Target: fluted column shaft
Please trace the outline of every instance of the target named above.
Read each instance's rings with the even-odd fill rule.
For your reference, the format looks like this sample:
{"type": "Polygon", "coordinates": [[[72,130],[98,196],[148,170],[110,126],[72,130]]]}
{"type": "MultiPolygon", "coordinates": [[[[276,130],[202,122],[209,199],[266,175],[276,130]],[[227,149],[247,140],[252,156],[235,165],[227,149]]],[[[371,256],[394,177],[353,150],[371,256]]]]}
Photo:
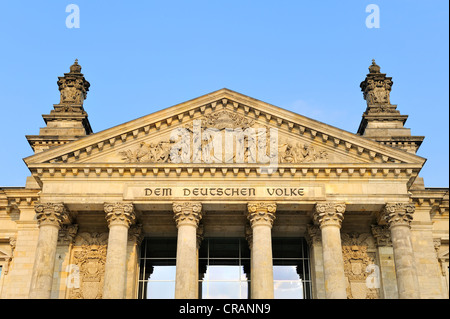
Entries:
{"type": "Polygon", "coordinates": [[[58,239],[58,233],[61,227],[61,225],[68,217],[67,211],[62,203],[43,203],[35,205],[36,216],[39,227],[39,234],[34,263],[29,294],[29,298],[34,299],[50,299],[52,286],[57,243],[58,239]]]}
{"type": "Polygon", "coordinates": [[[178,202],[173,204],[174,218],[178,230],[177,241],[176,271],[175,292],[175,299],[193,299],[198,298],[198,266],[197,243],[197,229],[202,216],[202,207],[201,203],[191,202],[178,202]]]}
{"type": "Polygon", "coordinates": [[[130,227],[135,221],[136,216],[135,215],[133,205],[130,203],[105,203],[104,208],[109,228],[109,232],[107,252],[105,267],[104,283],[103,290],[103,299],[123,299],[125,295],[126,273],[126,259],[127,253],[128,231],[130,227]]]}
{"type": "Polygon", "coordinates": [[[275,203],[258,202],[259,203],[248,203],[248,213],[247,217],[250,222],[250,225],[252,230],[251,241],[251,299],[274,299],[273,269],[272,250],[272,236],[271,231],[273,223],[275,219],[276,205],[275,203]]]}
{"type": "Polygon", "coordinates": [[[413,250],[411,238],[410,224],[413,218],[413,215],[415,208],[413,204],[405,203],[387,203],[383,212],[383,218],[388,224],[390,229],[394,255],[394,260],[396,273],[399,299],[416,299],[420,298],[419,286],[413,250]]]}
{"type": "Polygon", "coordinates": [[[321,203],[316,205],[313,217],[314,221],[318,224],[321,230],[324,272],[325,290],[325,297],[328,299],[347,299],[346,286],[346,282],[341,242],[340,230],[346,206],[341,203],[321,203]]]}

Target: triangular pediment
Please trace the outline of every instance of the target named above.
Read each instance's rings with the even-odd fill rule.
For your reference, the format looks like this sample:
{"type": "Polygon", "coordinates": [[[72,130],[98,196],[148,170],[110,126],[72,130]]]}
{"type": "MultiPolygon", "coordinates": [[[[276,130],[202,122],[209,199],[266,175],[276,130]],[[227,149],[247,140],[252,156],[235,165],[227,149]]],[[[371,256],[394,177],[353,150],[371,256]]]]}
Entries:
{"type": "MultiPolygon", "coordinates": [[[[222,89],[217,91],[97,133],[88,136],[81,139],[34,155],[24,159],[28,167],[37,167],[41,164],[66,165],[86,165],[97,164],[120,165],[130,164],[167,165],[173,164],[169,154],[174,145],[181,140],[171,139],[171,134],[178,132],[201,133],[210,132],[209,139],[200,134],[200,144],[191,143],[191,150],[194,145],[201,145],[201,150],[207,150],[205,144],[211,142],[212,132],[218,132],[224,136],[228,132],[246,132],[244,154],[239,155],[239,163],[256,163],[248,144],[250,133],[260,134],[265,131],[267,154],[269,155],[270,135],[277,136],[277,151],[279,163],[285,165],[300,165],[323,164],[335,165],[348,164],[415,164],[420,168],[426,160],[418,156],[380,144],[374,141],[249,97],[227,89],[222,89]]],[[[236,163],[236,158],[230,158],[230,147],[223,138],[221,158],[224,164],[236,163]]],[[[208,165],[212,161],[219,162],[218,158],[194,159],[191,154],[189,160],[179,164],[194,163],[208,165]]],[[[235,144],[233,153],[237,149],[235,144]]]]}

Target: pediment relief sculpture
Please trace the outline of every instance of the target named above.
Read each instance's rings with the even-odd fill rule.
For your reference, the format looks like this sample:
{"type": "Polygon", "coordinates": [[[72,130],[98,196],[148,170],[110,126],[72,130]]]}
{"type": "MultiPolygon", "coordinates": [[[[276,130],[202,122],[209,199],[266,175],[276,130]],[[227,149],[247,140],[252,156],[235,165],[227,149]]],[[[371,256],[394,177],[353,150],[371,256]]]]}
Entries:
{"type": "Polygon", "coordinates": [[[279,137],[277,129],[255,123],[254,121],[236,113],[225,110],[210,114],[183,127],[175,128],[170,135],[158,141],[140,142],[139,146],[119,151],[122,161],[128,163],[260,163],[274,160],[279,163],[300,163],[323,162],[330,159],[328,152],[310,143],[286,137],[279,137]]]}

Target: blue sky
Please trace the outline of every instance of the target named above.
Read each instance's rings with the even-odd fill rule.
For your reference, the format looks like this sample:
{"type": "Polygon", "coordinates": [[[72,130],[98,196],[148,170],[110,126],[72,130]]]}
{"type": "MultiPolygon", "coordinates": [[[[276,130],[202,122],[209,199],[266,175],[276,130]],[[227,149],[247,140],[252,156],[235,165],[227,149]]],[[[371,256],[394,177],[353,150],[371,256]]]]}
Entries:
{"type": "Polygon", "coordinates": [[[427,187],[449,187],[449,149],[449,3],[444,0],[424,1],[404,0],[286,1],[242,0],[217,1],[115,1],[47,0],[43,1],[1,0],[0,5],[0,61],[1,65],[0,90],[1,107],[0,144],[0,186],[24,186],[28,170],[21,159],[33,154],[24,135],[36,135],[45,124],[41,116],[48,113],[60,99],[56,83],[77,57],[91,86],[85,105],[94,133],[225,87],[356,134],[365,105],[359,85],[365,77],[372,59],[376,59],[383,73],[394,78],[391,100],[402,114],[410,115],[406,124],[413,135],[426,136],[418,154],[428,159],[421,173],[427,187]],[[80,28],[66,28],[66,6],[72,3],[80,7],[80,28]],[[367,28],[365,22],[368,15],[365,10],[368,4],[376,4],[380,9],[380,28],[367,28]]]}

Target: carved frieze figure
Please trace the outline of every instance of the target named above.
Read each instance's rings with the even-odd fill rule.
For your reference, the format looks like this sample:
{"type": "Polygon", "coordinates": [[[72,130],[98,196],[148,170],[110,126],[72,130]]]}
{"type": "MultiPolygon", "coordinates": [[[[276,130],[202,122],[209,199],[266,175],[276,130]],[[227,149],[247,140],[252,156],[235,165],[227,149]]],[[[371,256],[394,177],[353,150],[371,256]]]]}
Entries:
{"type": "Polygon", "coordinates": [[[352,232],[350,233],[342,233],[342,245],[344,264],[344,268],[345,274],[349,283],[347,289],[347,295],[349,299],[378,299],[379,297],[380,277],[379,268],[375,263],[375,252],[371,252],[370,250],[374,250],[375,246],[373,237],[368,233],[358,233],[352,232]]]}
{"type": "Polygon", "coordinates": [[[288,142],[280,145],[279,148],[279,163],[301,163],[314,162],[328,159],[328,153],[323,150],[317,150],[313,145],[309,144],[302,144],[298,142],[294,145],[288,142]]]}
{"type": "MultiPolygon", "coordinates": [[[[222,141],[215,143],[216,134],[204,133],[200,145],[201,156],[196,157],[204,163],[221,162],[250,163],[256,163],[264,158],[267,160],[278,156],[278,163],[305,163],[325,161],[329,159],[327,151],[318,149],[314,146],[308,143],[292,142],[278,143],[277,135],[273,137],[269,128],[264,129],[259,132],[255,129],[255,134],[242,134],[242,138],[235,138],[236,147],[236,151],[228,158],[223,159],[223,154],[228,154],[225,150],[222,141]],[[219,151],[215,148],[222,147],[219,151]]],[[[124,150],[119,152],[123,160],[128,163],[172,163],[171,155],[175,155],[181,159],[183,163],[195,162],[190,145],[182,145],[188,141],[179,141],[179,149],[175,150],[175,154],[171,154],[175,142],[162,140],[158,142],[154,143],[141,142],[137,148],[124,150]]],[[[191,144],[197,145],[195,140],[191,144]]]]}
{"type": "Polygon", "coordinates": [[[171,144],[174,142],[161,141],[156,143],[149,143],[141,142],[138,149],[133,150],[129,149],[118,153],[122,155],[122,159],[129,163],[167,163],[171,162],[170,159],[171,144]]]}

